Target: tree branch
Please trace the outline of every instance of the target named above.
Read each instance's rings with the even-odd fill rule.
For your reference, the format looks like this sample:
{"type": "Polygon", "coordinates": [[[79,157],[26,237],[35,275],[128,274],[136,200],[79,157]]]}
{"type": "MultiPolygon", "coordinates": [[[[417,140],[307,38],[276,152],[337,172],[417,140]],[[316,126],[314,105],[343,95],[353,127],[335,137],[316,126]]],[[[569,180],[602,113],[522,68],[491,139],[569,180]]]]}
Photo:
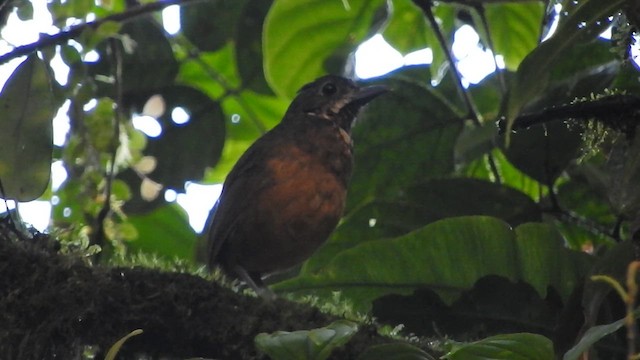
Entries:
{"type": "MultiPolygon", "coordinates": [[[[149,358],[184,358],[197,357],[227,359],[267,359],[256,351],[253,339],[259,332],[319,328],[341,318],[311,307],[281,299],[269,302],[239,294],[214,282],[190,274],[139,268],[87,267],[78,255],[60,255],[49,249],[46,237],[37,241],[12,242],[0,229],[0,293],[12,296],[0,296],[0,358],[40,359],[49,358],[54,354],[63,359],[77,358],[80,351],[88,349],[83,345],[91,345],[92,350],[102,352],[95,357],[104,359],[104,353],[114,342],[135,329],[143,329],[144,333],[128,341],[119,354],[123,358],[133,358],[133,354],[145,354],[149,358]]],[[[349,342],[332,354],[332,359],[354,359],[370,346],[398,341],[379,335],[374,325],[360,324],[359,330],[349,342]]],[[[426,345],[423,350],[436,356],[426,345]]]]}
{"type": "Polygon", "coordinates": [[[142,15],[162,10],[167,7],[173,5],[184,5],[198,2],[204,0],[164,0],[142,5],[121,13],[111,15],[104,18],[70,27],[70,28],[53,35],[49,35],[43,34],[39,41],[29,44],[17,47],[8,53],[0,56],[0,65],[4,64],[11,60],[31,53],[37,50],[55,45],[60,44],[77,37],[87,28],[95,29],[106,22],[112,21],[119,22],[125,22],[142,15]]]}
{"type": "MultiPolygon", "coordinates": [[[[522,114],[515,119],[512,128],[513,131],[523,129],[553,121],[571,119],[590,119],[595,118],[610,128],[622,131],[626,133],[637,126],[638,108],[640,108],[640,97],[633,95],[619,94],[615,94],[598,99],[586,101],[581,101],[570,104],[559,105],[545,108],[538,112],[522,114]]],[[[499,123],[500,131],[504,132],[507,127],[503,119],[499,123]]]]}

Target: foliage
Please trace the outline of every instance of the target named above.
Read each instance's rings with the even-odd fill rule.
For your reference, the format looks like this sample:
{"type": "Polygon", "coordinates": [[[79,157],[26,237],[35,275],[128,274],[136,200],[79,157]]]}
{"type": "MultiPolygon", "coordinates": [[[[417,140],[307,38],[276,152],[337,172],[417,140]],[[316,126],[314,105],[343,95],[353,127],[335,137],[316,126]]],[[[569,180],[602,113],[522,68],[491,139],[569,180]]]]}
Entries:
{"type": "Polygon", "coordinates": [[[334,348],[346,343],[357,331],[357,324],[344,320],[339,320],[323,328],[290,332],[279,331],[272,334],[261,333],[257,335],[255,340],[257,347],[274,359],[293,359],[323,360],[328,358],[334,348]]]}
{"type": "MultiPolygon", "coordinates": [[[[161,196],[169,188],[182,193],[186,182],[220,183],[244,150],[260,135],[278,122],[299,86],[327,72],[353,74],[353,50],[377,32],[402,53],[429,47],[434,59],[430,65],[406,66],[371,81],[388,85],[395,90],[366,108],[354,129],[356,164],[344,218],[327,243],[293,275],[273,286],[276,291],[293,298],[331,302],[337,298],[387,324],[405,323],[407,331],[419,336],[445,336],[456,340],[448,355],[450,359],[507,358],[514,352],[527,359],[549,358],[553,348],[559,358],[578,342],[603,359],[625,354],[624,337],[614,331],[624,310],[608,287],[592,283],[588,275],[601,274],[624,280],[626,265],[633,260],[640,221],[639,143],[637,139],[638,73],[630,58],[638,25],[634,0],[502,1],[351,0],[175,1],[137,5],[121,0],[97,2],[52,0],[47,5],[61,33],[1,56],[0,63],[28,53],[0,93],[3,121],[0,127],[0,177],[5,197],[20,200],[41,199],[53,202],[52,226],[66,243],[101,249],[99,261],[111,261],[140,253],[195,264],[196,235],[182,210],[161,196]],[[467,88],[450,62],[454,32],[467,24],[481,36],[478,45],[501,56],[506,66],[467,88]],[[179,1],[182,30],[174,35],[166,34],[156,11],[179,1]],[[68,117],[70,130],[65,143],[52,146],[52,117],[60,107],[68,117]],[[51,161],[61,161],[69,176],[59,188],[45,188],[51,161]],[[133,126],[133,114],[153,117],[162,131],[158,136],[147,135],[133,126]],[[70,69],[66,83],[53,80],[52,59],[61,59],[70,69]],[[557,7],[561,5],[556,32],[546,41],[557,7]],[[612,41],[598,35],[612,26],[612,41]],[[494,354],[503,344],[510,353],[494,354]],[[83,24],[90,14],[99,20],[83,24]]],[[[23,20],[33,17],[32,4],[24,1],[14,9],[23,20]]],[[[397,349],[411,358],[429,358],[415,349],[397,349]]],[[[362,358],[379,358],[393,349],[381,348],[362,358]]]]}
{"type": "Polygon", "coordinates": [[[129,338],[139,335],[143,333],[143,331],[139,329],[136,329],[123,337],[120,339],[110,348],[105,357],[105,360],[112,360],[116,359],[117,353],[118,353],[120,349],[129,338]]]}

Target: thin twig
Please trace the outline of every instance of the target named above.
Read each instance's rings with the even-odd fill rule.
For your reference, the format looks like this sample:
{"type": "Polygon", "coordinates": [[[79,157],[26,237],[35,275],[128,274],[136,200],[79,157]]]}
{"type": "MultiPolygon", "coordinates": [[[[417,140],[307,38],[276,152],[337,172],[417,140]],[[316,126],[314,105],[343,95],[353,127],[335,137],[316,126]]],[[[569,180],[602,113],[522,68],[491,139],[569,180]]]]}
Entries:
{"type": "MultiPolygon", "coordinates": [[[[431,0],[413,0],[414,3],[420,8],[427,19],[436,36],[441,47],[444,51],[446,57],[454,76],[459,94],[463,100],[467,109],[468,114],[475,126],[481,126],[480,116],[469,94],[462,84],[462,77],[458,70],[454,59],[447,42],[436,20],[432,10],[432,4],[431,0]]],[[[502,182],[496,161],[492,154],[490,152],[485,155],[495,182],[499,184],[502,182]]]]}
{"type": "Polygon", "coordinates": [[[104,192],[104,203],[96,219],[96,229],[92,243],[103,247],[105,238],[104,227],[104,223],[111,211],[111,206],[112,186],[115,175],[115,168],[117,153],[119,147],[121,116],[123,95],[122,82],[122,55],[119,41],[115,38],[109,38],[109,47],[111,54],[113,67],[114,81],[115,101],[113,131],[110,147],[111,156],[108,170],[105,176],[106,180],[104,192]]]}
{"type": "Polygon", "coordinates": [[[441,47],[444,51],[446,57],[454,76],[458,92],[464,102],[468,112],[468,115],[474,123],[474,124],[479,125],[481,124],[477,111],[469,95],[464,88],[461,75],[456,67],[456,63],[451,52],[449,49],[449,45],[444,36],[436,20],[432,10],[432,5],[430,0],[414,0],[414,3],[420,7],[431,26],[441,47]]]}
{"type": "Polygon", "coordinates": [[[491,34],[491,32],[485,10],[483,4],[477,3],[474,7],[475,10],[479,15],[482,23],[483,29],[486,35],[487,45],[492,53],[492,57],[496,70],[496,72],[499,82],[501,93],[504,97],[507,91],[506,79],[505,81],[503,70],[499,69],[498,64],[496,58],[495,46],[491,34]]]}
{"type": "Polygon", "coordinates": [[[52,35],[43,34],[39,41],[29,44],[17,47],[5,54],[0,56],[0,65],[6,63],[11,60],[31,53],[44,48],[63,43],[71,39],[78,37],[85,29],[90,28],[95,29],[107,22],[125,22],[142,15],[162,10],[167,7],[173,5],[184,5],[205,0],[164,0],[135,7],[121,13],[111,15],[101,19],[73,26],[66,30],[63,30],[56,34],[52,35]]]}

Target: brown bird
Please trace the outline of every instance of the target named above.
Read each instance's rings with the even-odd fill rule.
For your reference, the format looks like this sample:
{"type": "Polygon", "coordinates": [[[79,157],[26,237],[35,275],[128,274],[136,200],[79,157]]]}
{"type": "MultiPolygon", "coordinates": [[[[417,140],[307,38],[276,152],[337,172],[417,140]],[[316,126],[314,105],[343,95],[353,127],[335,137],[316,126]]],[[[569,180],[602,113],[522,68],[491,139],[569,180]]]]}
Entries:
{"type": "Polygon", "coordinates": [[[209,267],[220,266],[228,274],[244,281],[264,298],[273,298],[273,294],[263,283],[262,276],[291,268],[309,258],[327,239],[336,226],[342,214],[353,163],[350,130],[360,107],[388,90],[382,86],[359,87],[352,80],[328,74],[302,87],[279,124],[261,137],[243,154],[226,178],[221,195],[209,218],[206,235],[209,267]]]}

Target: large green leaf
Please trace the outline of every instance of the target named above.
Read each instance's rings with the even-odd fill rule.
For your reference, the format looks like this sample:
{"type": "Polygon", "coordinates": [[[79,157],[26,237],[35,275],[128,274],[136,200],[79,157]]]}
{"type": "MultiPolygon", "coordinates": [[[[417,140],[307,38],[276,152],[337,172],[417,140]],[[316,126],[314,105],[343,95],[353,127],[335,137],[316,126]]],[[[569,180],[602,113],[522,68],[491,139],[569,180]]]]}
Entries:
{"type": "Polygon", "coordinates": [[[52,139],[52,119],[55,111],[47,66],[33,53],[14,71],[2,90],[0,98],[0,108],[2,112],[0,116],[0,178],[5,192],[4,197],[22,201],[31,201],[42,195],[49,181],[51,166],[53,144],[52,139]]]}
{"type": "MultiPolygon", "coordinates": [[[[587,351],[596,343],[605,337],[621,329],[626,323],[626,317],[609,324],[595,326],[588,329],[580,339],[577,344],[564,354],[562,360],[577,360],[582,358],[581,356],[587,351]]],[[[636,311],[634,316],[637,320],[640,316],[640,312],[636,311]]]]}
{"type": "Polygon", "coordinates": [[[180,7],[180,22],[182,31],[185,37],[193,44],[203,51],[215,51],[221,48],[233,37],[236,25],[240,19],[240,15],[248,0],[235,0],[231,1],[221,0],[199,2],[180,7]]]}
{"type": "MultiPolygon", "coordinates": [[[[178,71],[178,65],[171,47],[164,31],[153,19],[141,17],[131,21],[125,22],[120,29],[121,40],[117,43],[122,59],[122,89],[125,94],[145,92],[171,85],[178,71]]],[[[89,73],[97,78],[98,92],[99,96],[114,96],[113,82],[104,78],[112,78],[114,69],[112,52],[108,47],[108,42],[102,42],[96,49],[101,57],[97,63],[88,63],[89,73]]]]}
{"type": "Polygon", "coordinates": [[[239,73],[242,79],[244,89],[249,89],[266,94],[273,94],[266,81],[263,68],[262,29],[266,15],[271,5],[272,1],[260,1],[258,2],[249,2],[244,8],[240,16],[236,25],[235,41],[236,59],[239,73]]]}
{"type": "Polygon", "coordinates": [[[366,349],[356,360],[435,360],[435,358],[419,348],[406,343],[395,343],[391,344],[385,344],[372,346],[366,349]]]}
{"type": "Polygon", "coordinates": [[[333,54],[345,48],[355,49],[369,31],[377,11],[386,5],[383,0],[360,0],[338,1],[314,0],[275,0],[266,18],[263,33],[264,66],[266,79],[277,95],[292,98],[301,86],[326,72],[325,61],[333,54]]]}
{"type": "Polygon", "coordinates": [[[471,288],[478,279],[488,275],[498,275],[514,281],[523,281],[531,284],[542,297],[546,296],[548,286],[553,286],[565,300],[590,267],[591,256],[565,249],[561,236],[551,227],[541,224],[525,224],[513,230],[503,221],[490,217],[474,216],[441,220],[401,237],[366,242],[337,254],[332,261],[315,274],[303,272],[296,278],[277,284],[275,290],[282,292],[328,296],[335,291],[341,291],[344,297],[353,302],[356,309],[367,311],[374,299],[387,294],[408,294],[420,288],[427,288],[436,292],[449,305],[464,291],[471,288]]]}
{"type": "Polygon", "coordinates": [[[501,142],[502,150],[509,162],[524,173],[542,184],[551,185],[570,163],[580,155],[580,146],[582,142],[582,135],[579,128],[571,127],[561,121],[556,121],[542,126],[536,126],[510,134],[510,142],[507,147],[506,142],[501,142]]]}
{"type": "Polygon", "coordinates": [[[132,215],[127,219],[136,228],[138,235],[136,239],[126,244],[130,252],[134,252],[138,251],[141,252],[161,256],[167,259],[175,259],[192,260],[194,256],[194,247],[196,240],[196,234],[190,226],[186,212],[179,205],[175,204],[167,204],[149,213],[140,215],[132,215]]]}
{"type": "Polygon", "coordinates": [[[397,50],[404,54],[427,47],[429,45],[427,37],[427,33],[431,30],[426,22],[424,15],[420,9],[410,0],[392,0],[391,16],[382,34],[387,42],[397,50]]]}
{"type": "Polygon", "coordinates": [[[549,360],[554,359],[553,344],[548,338],[540,335],[528,333],[519,333],[515,334],[507,334],[494,336],[472,343],[454,346],[454,349],[443,357],[450,360],[485,360],[489,359],[496,360],[549,360]]]}
{"type": "Polygon", "coordinates": [[[240,88],[242,84],[235,60],[233,44],[228,44],[216,52],[200,52],[198,58],[190,58],[183,61],[180,67],[177,78],[177,82],[197,88],[216,100],[231,92],[235,92],[240,88]]]}
{"type": "Polygon", "coordinates": [[[395,78],[385,82],[392,90],[369,105],[356,123],[353,132],[355,147],[355,170],[349,190],[348,207],[359,206],[365,201],[378,197],[394,197],[406,187],[430,178],[448,175],[453,171],[453,153],[456,139],[462,127],[462,123],[455,108],[439,90],[405,79],[395,78]]]}
{"type": "Polygon", "coordinates": [[[559,317],[564,314],[564,308],[569,305],[561,300],[553,287],[545,297],[541,297],[531,285],[522,281],[514,282],[504,277],[494,275],[490,275],[477,280],[472,288],[463,292],[459,298],[450,305],[446,305],[433,290],[425,288],[418,289],[409,295],[390,294],[375,300],[370,314],[382,324],[404,324],[403,332],[425,337],[440,336],[444,334],[454,339],[476,339],[497,334],[531,332],[550,337],[555,334],[559,317]]]}
{"type": "Polygon", "coordinates": [[[551,38],[541,44],[524,59],[518,68],[516,81],[509,95],[506,113],[509,130],[513,121],[524,105],[541,94],[549,82],[552,69],[557,62],[567,55],[567,52],[579,43],[585,43],[596,37],[609,26],[609,17],[615,14],[625,2],[625,0],[613,0],[609,1],[593,0],[586,0],[582,1],[566,1],[563,8],[563,13],[556,32],[551,38]]]}
{"type": "Polygon", "coordinates": [[[269,355],[272,359],[283,360],[323,360],[328,358],[333,350],[337,347],[345,344],[358,330],[357,324],[344,320],[339,320],[325,327],[311,330],[302,330],[291,332],[279,331],[270,334],[264,333],[258,334],[255,339],[256,346],[262,351],[269,355]]]}
{"type": "Polygon", "coordinates": [[[488,4],[485,9],[495,53],[503,56],[506,68],[511,71],[515,71],[520,63],[530,51],[534,49],[538,43],[539,39],[540,25],[544,15],[544,4],[540,2],[528,2],[524,3],[510,3],[488,4]]]}
{"type": "MultiPolygon", "coordinates": [[[[506,186],[514,188],[527,195],[535,201],[538,201],[548,193],[548,189],[543,185],[525,174],[510,163],[500,149],[494,149],[491,154],[496,166],[502,184],[506,186]]],[[[460,172],[466,176],[483,179],[494,179],[486,158],[481,158],[474,161],[460,172]]]]}
{"type": "Polygon", "coordinates": [[[364,242],[384,238],[397,237],[443,218],[470,215],[486,215],[500,218],[515,226],[525,222],[541,221],[541,212],[537,205],[527,196],[514,189],[485,181],[465,178],[450,178],[448,179],[432,179],[407,188],[401,197],[390,199],[377,199],[353,210],[343,221],[333,234],[329,241],[304,264],[305,271],[312,272],[323,267],[340,252],[364,242]]]}

